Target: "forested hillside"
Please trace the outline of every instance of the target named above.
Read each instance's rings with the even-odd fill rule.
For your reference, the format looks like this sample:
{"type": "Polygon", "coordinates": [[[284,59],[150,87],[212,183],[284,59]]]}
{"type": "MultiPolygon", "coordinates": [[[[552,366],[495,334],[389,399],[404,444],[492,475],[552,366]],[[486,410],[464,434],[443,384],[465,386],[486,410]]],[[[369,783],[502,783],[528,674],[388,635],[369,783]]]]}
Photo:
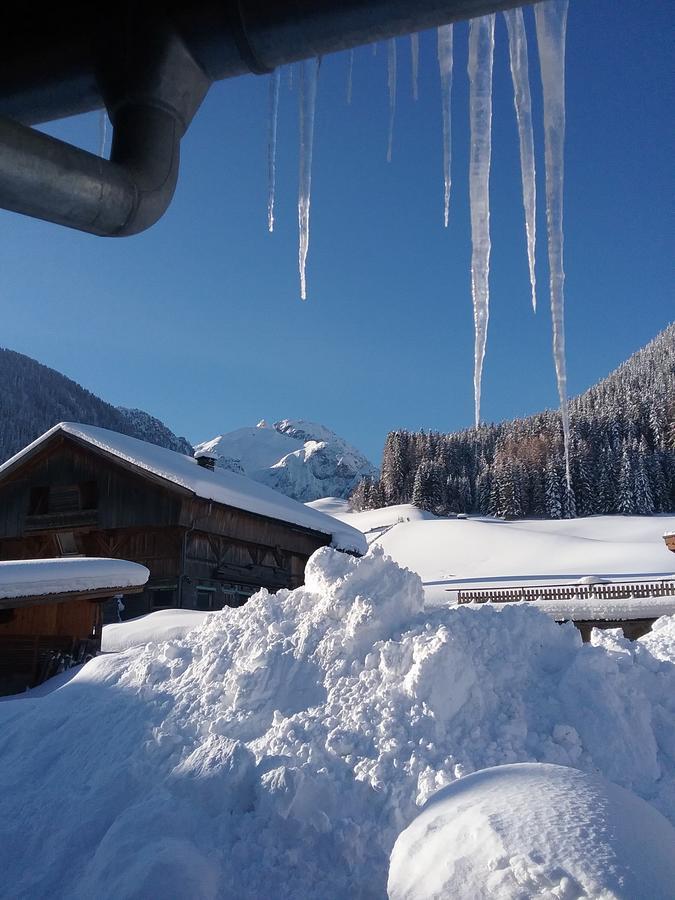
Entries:
{"type": "Polygon", "coordinates": [[[185,439],[177,437],[158,420],[139,410],[125,410],[114,407],[60,373],[22,354],[6,349],[0,349],[0,462],[4,461],[60,421],[71,421],[107,428],[181,452],[191,453],[191,447],[185,439]]]}
{"type": "Polygon", "coordinates": [[[385,443],[380,481],[362,481],[351,498],[355,509],[410,502],[436,513],[471,512],[512,518],[536,516],[555,518],[613,513],[646,514],[675,510],[675,327],[674,323],[607,377],[570,403],[572,433],[571,462],[572,490],[567,489],[560,414],[554,411],[450,434],[400,431],[390,432],[385,443]]]}

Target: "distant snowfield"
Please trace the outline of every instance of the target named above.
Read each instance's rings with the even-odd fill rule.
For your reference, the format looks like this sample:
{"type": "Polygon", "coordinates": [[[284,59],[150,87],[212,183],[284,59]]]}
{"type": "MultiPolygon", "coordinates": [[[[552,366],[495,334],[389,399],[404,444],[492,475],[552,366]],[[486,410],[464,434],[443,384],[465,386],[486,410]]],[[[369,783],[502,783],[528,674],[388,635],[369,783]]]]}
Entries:
{"type": "Polygon", "coordinates": [[[377,542],[397,562],[418,573],[422,579],[428,602],[445,603],[455,600],[451,592],[461,587],[504,587],[513,584],[571,583],[591,574],[620,580],[634,576],[663,577],[675,573],[675,555],[666,548],[662,535],[675,528],[675,516],[603,516],[565,520],[531,520],[505,521],[487,518],[439,519],[410,505],[403,505],[355,513],[350,511],[347,502],[333,497],[307,504],[333,516],[364,532],[369,543],[377,542]]]}

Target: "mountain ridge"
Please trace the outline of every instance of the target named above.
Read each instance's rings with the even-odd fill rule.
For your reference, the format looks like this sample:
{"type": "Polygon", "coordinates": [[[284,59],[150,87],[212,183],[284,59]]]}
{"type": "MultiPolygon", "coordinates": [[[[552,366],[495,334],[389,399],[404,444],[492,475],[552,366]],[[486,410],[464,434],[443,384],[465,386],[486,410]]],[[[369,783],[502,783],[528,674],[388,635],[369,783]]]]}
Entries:
{"type": "Polygon", "coordinates": [[[216,456],[216,465],[244,474],[301,502],[313,501],[325,496],[347,497],[362,479],[375,477],[377,470],[363,454],[326,426],[300,419],[284,419],[269,425],[262,419],[256,426],[237,429],[196,445],[196,451],[208,451],[216,456]]]}
{"type": "Polygon", "coordinates": [[[61,421],[73,421],[105,428],[145,440],[179,452],[192,454],[192,445],[183,437],[178,437],[158,419],[141,410],[130,410],[113,406],[65,375],[24,354],[0,347],[0,460],[5,461],[54,425],[61,421]]]}

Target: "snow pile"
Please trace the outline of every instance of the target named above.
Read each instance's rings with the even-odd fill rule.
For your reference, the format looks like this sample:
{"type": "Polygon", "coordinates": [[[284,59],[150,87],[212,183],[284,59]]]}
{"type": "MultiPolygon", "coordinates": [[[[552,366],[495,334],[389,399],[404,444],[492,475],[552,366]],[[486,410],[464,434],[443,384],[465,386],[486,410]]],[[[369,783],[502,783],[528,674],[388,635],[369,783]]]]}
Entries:
{"type": "Polygon", "coordinates": [[[122,622],[105,625],[102,630],[101,651],[106,652],[119,652],[140,645],[144,645],[150,642],[159,642],[183,637],[203,622],[210,613],[191,609],[164,609],[122,622]]]}
{"type": "Polygon", "coordinates": [[[425,609],[422,582],[374,548],[360,560],[323,548],[308,561],[305,587],[272,595],[262,590],[246,606],[208,615],[201,626],[183,637],[96,658],[59,690],[41,699],[0,703],[0,867],[15,897],[170,897],[381,898],[385,892],[389,855],[397,837],[434,791],[478,769],[506,763],[540,761],[597,772],[638,794],[675,821],[675,619],[662,620],[657,631],[632,645],[612,633],[595,635],[596,644],[583,646],[574,626],[560,626],[531,608],[425,609]]]}
{"type": "Polygon", "coordinates": [[[137,587],[144,585],[149,578],[149,571],[145,566],[124,560],[88,557],[61,558],[9,561],[0,562],[0,600],[61,593],[137,587]]]}
{"type": "Polygon", "coordinates": [[[456,897],[489,897],[498,900],[520,900],[524,897],[547,897],[568,900],[581,897],[624,898],[648,897],[652,900],[670,900],[675,882],[675,829],[660,813],[635,795],[599,777],[566,767],[537,764],[521,764],[492,768],[469,776],[437,793],[411,825],[399,836],[392,853],[388,888],[389,900],[429,900],[456,897]]]}

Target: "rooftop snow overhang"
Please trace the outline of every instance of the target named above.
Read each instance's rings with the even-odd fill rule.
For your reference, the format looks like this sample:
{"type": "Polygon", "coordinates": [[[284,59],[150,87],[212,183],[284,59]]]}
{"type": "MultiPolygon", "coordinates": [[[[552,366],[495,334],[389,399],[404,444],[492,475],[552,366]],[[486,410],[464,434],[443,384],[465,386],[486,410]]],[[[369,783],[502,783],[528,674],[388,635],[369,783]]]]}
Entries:
{"type": "Polygon", "coordinates": [[[100,236],[126,236],[144,231],[164,214],[172,198],[177,181],[181,140],[213,81],[248,73],[263,74],[285,64],[520,5],[512,0],[228,0],[128,1],[119,3],[68,2],[37,7],[27,3],[12,10],[11,26],[2,29],[0,60],[0,207],[100,236]],[[28,126],[106,107],[114,128],[109,161],[37,131],[28,126]]]}

